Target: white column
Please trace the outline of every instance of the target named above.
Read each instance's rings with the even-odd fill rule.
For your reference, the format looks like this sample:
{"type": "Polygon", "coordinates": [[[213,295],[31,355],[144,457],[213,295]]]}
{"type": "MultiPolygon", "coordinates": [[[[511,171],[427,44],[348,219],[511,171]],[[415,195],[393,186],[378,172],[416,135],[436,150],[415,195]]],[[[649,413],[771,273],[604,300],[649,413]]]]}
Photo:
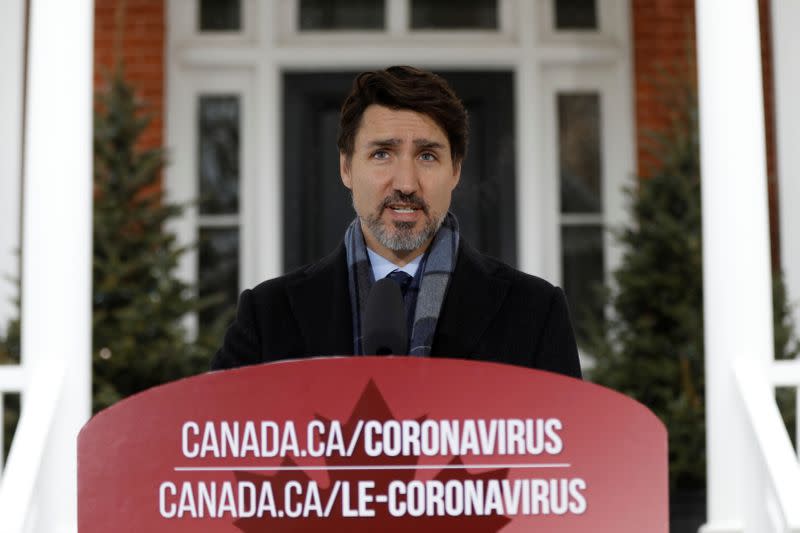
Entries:
{"type": "Polygon", "coordinates": [[[67,369],[66,380],[45,451],[37,493],[39,508],[37,531],[76,531],[76,438],[79,430],[90,414],[91,360],[92,162],[92,110],[93,2],[89,0],[31,0],[30,6],[28,90],[24,185],[22,319],[22,349],[27,368],[64,365],[67,369]]]}
{"type": "Polygon", "coordinates": [[[264,2],[259,5],[259,59],[257,69],[255,105],[261,118],[258,124],[255,159],[253,168],[260,169],[260,175],[251,189],[253,200],[246,209],[254,215],[246,222],[258,229],[251,233],[250,242],[257,242],[257,251],[254,257],[256,269],[247,268],[255,278],[246,280],[248,284],[283,274],[283,234],[284,230],[283,173],[283,152],[282,99],[282,70],[276,59],[276,50],[280,41],[280,33],[274,22],[282,16],[277,2],[264,2]]]}
{"type": "Polygon", "coordinates": [[[705,333],[708,483],[708,522],[701,531],[710,532],[742,531],[751,501],[747,498],[749,462],[758,459],[748,456],[746,418],[741,410],[732,369],[733,359],[747,358],[765,366],[773,359],[773,339],[765,145],[757,0],[696,0],[702,177],[704,308],[705,333]]]}
{"type": "Polygon", "coordinates": [[[560,254],[552,253],[559,249],[559,214],[551,199],[558,197],[558,189],[549,185],[553,178],[541,175],[547,167],[543,162],[547,156],[543,147],[545,142],[542,126],[544,113],[551,112],[551,104],[541,95],[543,89],[541,66],[537,54],[537,33],[531,28],[546,27],[547,23],[540,20],[542,10],[533,2],[518,2],[516,16],[527,23],[520,26],[527,29],[520,32],[521,59],[514,77],[515,89],[515,136],[517,140],[516,159],[516,214],[518,267],[523,271],[553,280],[561,280],[560,254]]]}
{"type": "Polygon", "coordinates": [[[23,0],[4,0],[0,6],[0,63],[3,67],[3,81],[0,85],[0,117],[4,117],[0,122],[0,336],[4,335],[8,323],[18,312],[12,300],[18,297],[16,283],[6,279],[19,277],[19,261],[17,251],[19,247],[21,170],[24,32],[25,28],[25,9],[23,0]]]}

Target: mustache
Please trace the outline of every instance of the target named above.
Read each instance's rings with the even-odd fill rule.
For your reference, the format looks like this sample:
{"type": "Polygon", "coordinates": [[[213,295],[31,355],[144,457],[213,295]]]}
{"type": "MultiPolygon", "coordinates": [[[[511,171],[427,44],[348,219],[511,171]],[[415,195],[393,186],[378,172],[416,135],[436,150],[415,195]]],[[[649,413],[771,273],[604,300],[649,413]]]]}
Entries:
{"type": "Polygon", "coordinates": [[[427,216],[429,213],[429,206],[425,201],[414,193],[406,194],[396,190],[394,193],[384,199],[381,205],[381,211],[393,204],[402,204],[422,210],[427,216]]]}

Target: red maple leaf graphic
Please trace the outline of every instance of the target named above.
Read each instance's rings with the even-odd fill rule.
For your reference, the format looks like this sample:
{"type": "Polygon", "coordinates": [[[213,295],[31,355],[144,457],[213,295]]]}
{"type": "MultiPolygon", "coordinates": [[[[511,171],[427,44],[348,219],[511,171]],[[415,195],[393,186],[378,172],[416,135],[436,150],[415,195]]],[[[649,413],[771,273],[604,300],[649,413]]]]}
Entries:
{"type": "MultiPolygon", "coordinates": [[[[414,528],[424,531],[457,530],[461,533],[485,533],[498,531],[509,522],[510,518],[494,514],[485,515],[433,516],[391,516],[385,503],[372,503],[371,508],[375,510],[376,517],[362,517],[344,516],[341,502],[343,487],[349,486],[349,507],[354,509],[358,506],[356,486],[360,480],[374,481],[373,495],[386,495],[391,482],[408,483],[415,479],[416,468],[372,470],[329,470],[330,482],[327,487],[318,487],[323,508],[335,490],[339,491],[329,516],[312,515],[303,519],[267,516],[237,519],[233,524],[244,533],[326,531],[369,532],[378,530],[389,533],[410,531],[414,528]]],[[[382,422],[395,419],[393,414],[375,383],[370,379],[348,419],[342,426],[344,437],[348,443],[360,420],[376,420],[382,422]]],[[[235,475],[237,482],[249,481],[259,486],[267,480],[273,485],[276,509],[284,509],[284,486],[293,481],[306,488],[312,479],[290,458],[286,458],[280,466],[295,468],[269,476],[237,471],[235,475]]],[[[332,456],[325,459],[326,468],[354,465],[404,467],[417,466],[417,456],[373,457],[366,454],[363,446],[357,446],[351,457],[332,456]]],[[[453,480],[483,482],[492,479],[506,479],[509,469],[504,468],[473,475],[465,469],[458,467],[464,464],[459,457],[454,457],[448,465],[455,468],[442,469],[434,479],[443,483],[453,480]]],[[[327,424],[329,420],[317,414],[317,419],[327,424]]],[[[304,500],[301,495],[296,501],[304,500]]]]}

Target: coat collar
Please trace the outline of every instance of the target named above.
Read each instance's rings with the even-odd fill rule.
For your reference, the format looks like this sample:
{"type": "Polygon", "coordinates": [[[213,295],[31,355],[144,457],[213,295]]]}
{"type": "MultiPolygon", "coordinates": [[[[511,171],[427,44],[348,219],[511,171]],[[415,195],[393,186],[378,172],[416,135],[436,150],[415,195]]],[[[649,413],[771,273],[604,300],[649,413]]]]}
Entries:
{"type": "Polygon", "coordinates": [[[346,253],[343,243],[334,252],[306,269],[301,277],[287,287],[290,305],[304,338],[306,349],[309,355],[353,355],[352,313],[349,292],[346,253]]]}

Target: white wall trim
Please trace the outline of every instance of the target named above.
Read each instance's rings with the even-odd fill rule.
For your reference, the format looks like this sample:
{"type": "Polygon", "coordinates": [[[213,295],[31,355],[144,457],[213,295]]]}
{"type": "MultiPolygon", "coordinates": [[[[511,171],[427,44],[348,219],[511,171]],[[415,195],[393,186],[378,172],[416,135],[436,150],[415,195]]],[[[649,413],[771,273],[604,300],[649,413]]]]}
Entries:
{"type": "MultiPolygon", "coordinates": [[[[283,67],[306,68],[311,67],[317,70],[339,70],[348,66],[361,67],[382,67],[403,62],[424,63],[433,67],[454,67],[501,69],[512,68],[529,59],[544,63],[561,65],[568,64],[576,67],[604,64],[609,66],[626,62],[626,48],[615,44],[605,43],[590,47],[573,44],[559,46],[552,44],[537,45],[529,49],[525,46],[507,45],[479,46],[473,41],[459,45],[451,42],[422,44],[416,40],[413,45],[407,44],[390,46],[385,43],[375,44],[370,43],[354,44],[350,42],[337,46],[332,46],[328,43],[315,45],[305,43],[295,46],[277,47],[271,50],[274,62],[283,67]],[[430,46],[436,46],[435,54],[431,51],[430,46]]],[[[176,58],[179,65],[188,68],[231,68],[250,67],[259,63],[262,57],[259,49],[238,44],[221,47],[203,43],[189,48],[183,47],[177,51],[176,58]]]]}

